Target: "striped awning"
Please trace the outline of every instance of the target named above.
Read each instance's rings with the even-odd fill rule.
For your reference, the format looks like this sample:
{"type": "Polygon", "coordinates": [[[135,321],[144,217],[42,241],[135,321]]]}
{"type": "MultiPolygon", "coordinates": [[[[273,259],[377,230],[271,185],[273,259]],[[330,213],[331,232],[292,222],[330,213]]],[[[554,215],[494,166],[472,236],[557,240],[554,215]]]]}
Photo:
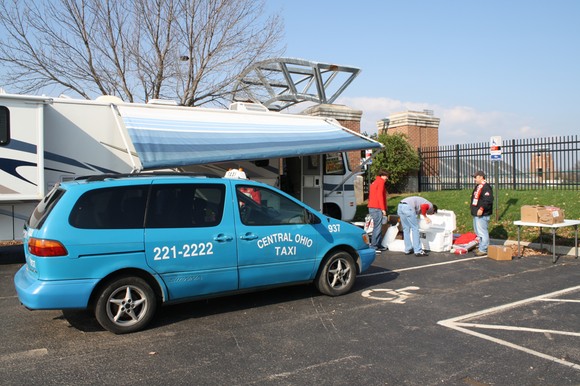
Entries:
{"type": "Polygon", "coordinates": [[[378,142],[340,126],[335,120],[316,117],[270,112],[245,112],[199,108],[138,106],[116,105],[144,169],[155,169],[231,161],[253,160],[299,156],[331,152],[381,148],[383,146],[378,142]]]}

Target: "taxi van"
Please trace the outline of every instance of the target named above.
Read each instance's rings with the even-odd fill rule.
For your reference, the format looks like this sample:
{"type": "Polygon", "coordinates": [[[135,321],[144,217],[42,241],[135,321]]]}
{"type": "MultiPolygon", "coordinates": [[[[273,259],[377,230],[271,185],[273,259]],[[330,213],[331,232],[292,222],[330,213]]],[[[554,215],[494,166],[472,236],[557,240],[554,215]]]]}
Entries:
{"type": "Polygon", "coordinates": [[[375,250],[370,248],[367,234],[356,226],[325,216],[296,199],[268,185],[240,178],[221,178],[178,173],[170,174],[152,173],[125,175],[97,175],[61,183],[53,188],[34,210],[25,227],[24,244],[26,263],[15,275],[14,282],[21,303],[29,309],[91,309],[102,327],[116,334],[129,333],[143,329],[152,319],[159,305],[298,283],[313,282],[321,293],[331,296],[346,294],[353,287],[356,276],[367,269],[375,260],[375,250]]]}

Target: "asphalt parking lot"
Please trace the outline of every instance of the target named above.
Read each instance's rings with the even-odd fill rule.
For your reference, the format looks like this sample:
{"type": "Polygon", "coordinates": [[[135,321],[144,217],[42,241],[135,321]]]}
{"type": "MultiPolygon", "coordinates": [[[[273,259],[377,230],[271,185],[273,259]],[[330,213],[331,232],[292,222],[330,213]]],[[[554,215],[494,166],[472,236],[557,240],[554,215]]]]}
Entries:
{"type": "Polygon", "coordinates": [[[446,253],[435,253],[423,258],[387,251],[378,256],[371,269],[359,277],[353,291],[345,296],[333,298],[321,295],[309,284],[164,307],[148,330],[119,337],[103,330],[86,311],[29,311],[20,306],[12,282],[13,275],[22,264],[17,257],[0,256],[0,299],[2,328],[0,332],[0,385],[176,384],[221,385],[574,385],[580,384],[580,260],[566,255],[553,264],[550,256],[530,256],[510,261],[498,261],[466,255],[458,256],[446,253]]]}

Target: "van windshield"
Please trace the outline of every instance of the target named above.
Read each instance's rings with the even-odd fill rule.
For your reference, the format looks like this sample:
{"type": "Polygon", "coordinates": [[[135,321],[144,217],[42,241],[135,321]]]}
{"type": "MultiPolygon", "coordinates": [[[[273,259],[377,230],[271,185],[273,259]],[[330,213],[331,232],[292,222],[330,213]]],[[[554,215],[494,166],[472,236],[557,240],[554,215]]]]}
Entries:
{"type": "Polygon", "coordinates": [[[38,204],[33,212],[30,217],[26,225],[26,228],[39,229],[41,228],[45,220],[52,209],[61,198],[64,195],[65,191],[57,186],[54,187],[52,191],[48,193],[42,201],[38,204]]]}

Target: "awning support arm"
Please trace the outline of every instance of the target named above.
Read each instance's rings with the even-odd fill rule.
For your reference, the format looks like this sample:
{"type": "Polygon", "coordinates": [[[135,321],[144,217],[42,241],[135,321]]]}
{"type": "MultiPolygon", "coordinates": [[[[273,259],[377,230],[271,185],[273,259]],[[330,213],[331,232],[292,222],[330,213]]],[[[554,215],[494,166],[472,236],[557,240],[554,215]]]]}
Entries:
{"type": "Polygon", "coordinates": [[[132,169],[131,173],[139,173],[141,170],[141,168],[137,167],[136,163],[135,163],[127,140],[122,126],[120,120],[119,121],[120,113],[115,104],[110,104],[113,115],[118,128],[122,139],[131,164],[132,165],[132,169]]]}

